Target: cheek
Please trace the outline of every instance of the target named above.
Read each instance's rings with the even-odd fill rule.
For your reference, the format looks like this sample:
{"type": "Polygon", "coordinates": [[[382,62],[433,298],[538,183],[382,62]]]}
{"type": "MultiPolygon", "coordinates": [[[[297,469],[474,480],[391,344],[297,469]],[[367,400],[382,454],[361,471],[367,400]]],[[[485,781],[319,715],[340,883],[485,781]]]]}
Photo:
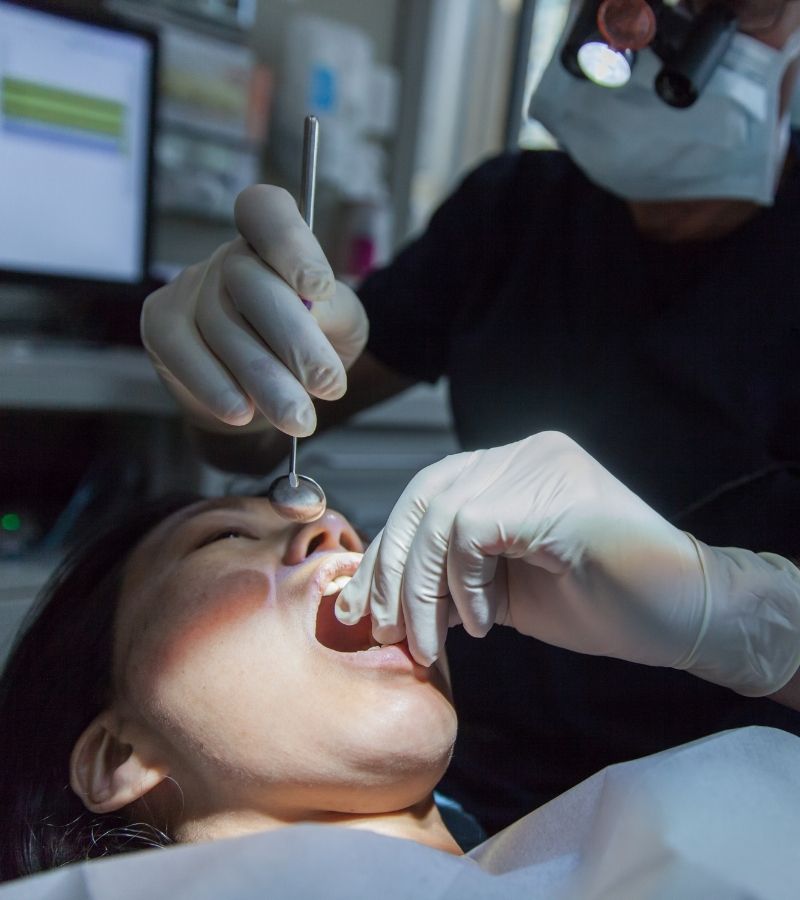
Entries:
{"type": "Polygon", "coordinates": [[[195,590],[191,582],[183,590],[188,594],[180,609],[169,615],[161,636],[154,643],[158,668],[165,671],[184,666],[232,631],[238,630],[240,626],[274,610],[274,586],[269,578],[261,572],[247,570],[222,574],[212,579],[199,578],[195,590]]]}
{"type": "Polygon", "coordinates": [[[178,572],[164,584],[148,615],[133,625],[135,632],[123,675],[126,692],[135,705],[143,710],[156,705],[165,711],[164,707],[183,703],[198,692],[231,694],[243,668],[255,662],[265,663],[276,656],[270,652],[272,644],[286,645],[286,636],[281,634],[283,621],[275,607],[274,583],[262,572],[248,569],[214,575],[205,569],[188,573],[178,572]]]}
{"type": "Polygon", "coordinates": [[[174,575],[156,596],[149,618],[141,617],[131,628],[135,636],[121,673],[129,706],[168,740],[179,755],[199,765],[211,764],[214,771],[256,772],[271,780],[337,783],[390,781],[400,772],[423,770],[440,774],[455,736],[455,718],[445,680],[437,670],[426,683],[410,678],[374,678],[354,671],[320,654],[308,636],[301,599],[259,571],[249,570],[215,574],[206,567],[174,575]]]}
{"type": "Polygon", "coordinates": [[[279,778],[292,767],[292,753],[302,748],[302,742],[289,739],[287,734],[315,718],[313,681],[310,677],[303,626],[297,605],[284,595],[276,605],[274,582],[260,571],[243,570],[215,575],[206,570],[182,579],[179,593],[167,585],[156,602],[162,604],[149,627],[143,627],[123,673],[127,705],[134,715],[161,736],[174,751],[173,763],[201,768],[210,764],[212,771],[258,771],[265,775],[265,760],[269,760],[269,778],[279,778]],[[293,711],[287,728],[287,711],[293,711]]]}

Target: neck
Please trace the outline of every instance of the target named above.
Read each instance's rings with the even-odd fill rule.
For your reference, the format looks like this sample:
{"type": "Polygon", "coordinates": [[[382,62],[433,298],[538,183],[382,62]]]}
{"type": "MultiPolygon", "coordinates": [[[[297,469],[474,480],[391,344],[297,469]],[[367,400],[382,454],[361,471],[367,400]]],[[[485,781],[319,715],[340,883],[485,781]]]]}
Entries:
{"type": "Polygon", "coordinates": [[[360,814],[310,811],[295,815],[278,817],[251,810],[231,810],[207,813],[188,819],[174,829],[175,840],[180,843],[193,843],[272,830],[294,824],[327,824],[375,832],[384,835],[413,841],[444,852],[461,855],[461,850],[447,829],[431,795],[424,800],[406,809],[381,813],[360,814]]]}
{"type": "Polygon", "coordinates": [[[628,201],[627,205],[637,229],[646,238],[666,243],[715,240],[728,235],[758,214],[762,207],[750,201],[721,200],[639,201],[628,201]]]}
{"type": "Polygon", "coordinates": [[[396,812],[358,816],[348,815],[326,820],[331,823],[353,828],[371,831],[389,836],[412,840],[433,848],[456,855],[462,855],[461,850],[446,827],[432,797],[410,808],[396,812]]]}
{"type": "MultiPolygon", "coordinates": [[[[728,235],[756,216],[764,207],[747,200],[713,199],[697,199],[699,200],[625,201],[638,231],[646,238],[666,243],[715,240],[728,235]]],[[[777,189],[795,165],[792,153],[786,153],[777,189]]]]}

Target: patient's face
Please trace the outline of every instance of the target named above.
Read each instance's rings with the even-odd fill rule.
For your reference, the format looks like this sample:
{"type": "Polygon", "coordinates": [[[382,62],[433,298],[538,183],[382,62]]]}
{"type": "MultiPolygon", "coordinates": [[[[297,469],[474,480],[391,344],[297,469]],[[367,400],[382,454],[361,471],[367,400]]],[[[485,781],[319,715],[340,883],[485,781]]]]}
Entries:
{"type": "Polygon", "coordinates": [[[229,498],[194,505],[171,516],[150,533],[132,554],[126,569],[117,624],[115,651],[116,706],[154,737],[193,810],[242,806],[291,818],[309,811],[378,812],[412,804],[428,794],[446,767],[455,735],[455,715],[439,670],[419,667],[401,647],[366,650],[373,642],[369,618],[352,627],[340,625],[332,612],[337,593],[323,594],[335,578],[352,574],[361,559],[362,543],[348,523],[332,510],[312,525],[298,526],[279,519],[265,499],[229,498]]]}

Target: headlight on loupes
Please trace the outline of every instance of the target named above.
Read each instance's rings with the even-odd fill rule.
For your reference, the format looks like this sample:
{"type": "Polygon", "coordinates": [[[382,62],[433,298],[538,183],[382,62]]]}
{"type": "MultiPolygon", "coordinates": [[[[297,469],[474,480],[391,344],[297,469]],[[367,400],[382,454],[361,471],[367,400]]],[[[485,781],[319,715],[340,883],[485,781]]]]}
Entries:
{"type": "Polygon", "coordinates": [[[684,108],[696,101],[727,49],[739,24],[739,15],[729,3],[715,2],[700,7],[683,2],[668,3],[663,0],[584,0],[562,48],[561,63],[573,76],[589,80],[604,88],[622,87],[630,78],[639,51],[649,46],[663,63],[655,79],[654,90],[663,101],[673,107],[684,108]]]}

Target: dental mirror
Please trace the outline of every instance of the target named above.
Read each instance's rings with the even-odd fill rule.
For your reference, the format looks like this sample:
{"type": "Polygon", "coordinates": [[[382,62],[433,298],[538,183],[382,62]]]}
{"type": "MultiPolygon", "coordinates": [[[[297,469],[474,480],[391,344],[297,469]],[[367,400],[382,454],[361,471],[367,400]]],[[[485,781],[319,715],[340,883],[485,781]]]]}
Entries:
{"type": "MultiPolygon", "coordinates": [[[[276,478],[269,487],[266,495],[276,512],[283,518],[293,522],[304,523],[312,522],[321,517],[326,509],[326,498],[322,488],[314,479],[296,473],[297,447],[298,439],[292,436],[289,470],[288,474],[276,478]]],[[[313,229],[319,121],[315,116],[307,116],[304,125],[300,211],[309,228],[313,229]]],[[[304,299],[303,302],[310,309],[311,304],[304,299]]]]}

